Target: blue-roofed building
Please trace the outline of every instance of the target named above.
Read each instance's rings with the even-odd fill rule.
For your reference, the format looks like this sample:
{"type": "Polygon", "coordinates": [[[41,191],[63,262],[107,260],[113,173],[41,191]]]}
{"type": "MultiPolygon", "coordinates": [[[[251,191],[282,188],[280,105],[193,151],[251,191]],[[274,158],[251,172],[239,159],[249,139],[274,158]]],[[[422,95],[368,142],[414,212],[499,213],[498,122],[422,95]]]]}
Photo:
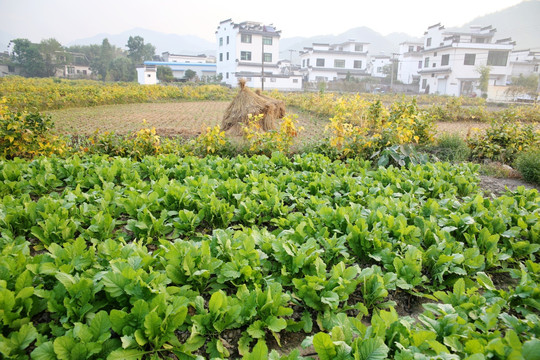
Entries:
{"type": "Polygon", "coordinates": [[[147,67],[167,66],[167,67],[171,68],[173,75],[175,79],[183,79],[187,70],[191,70],[195,72],[199,80],[204,81],[215,81],[216,69],[215,57],[212,56],[200,55],[195,56],[191,55],[178,55],[165,52],[162,56],[163,61],[145,61],[144,64],[147,67]]]}

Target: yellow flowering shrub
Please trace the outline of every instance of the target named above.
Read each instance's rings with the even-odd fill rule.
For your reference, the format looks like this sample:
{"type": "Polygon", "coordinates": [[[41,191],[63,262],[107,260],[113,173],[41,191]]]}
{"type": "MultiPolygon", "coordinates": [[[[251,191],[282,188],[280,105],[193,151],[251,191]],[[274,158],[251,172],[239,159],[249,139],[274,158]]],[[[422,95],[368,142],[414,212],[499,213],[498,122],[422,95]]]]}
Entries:
{"type": "Polygon", "coordinates": [[[248,120],[248,124],[243,129],[244,133],[243,136],[248,144],[249,152],[255,154],[263,154],[270,155],[273,151],[288,152],[293,144],[294,139],[303,128],[297,125],[297,114],[288,114],[281,120],[278,130],[262,131],[260,126],[260,122],[263,116],[262,114],[254,116],[250,114],[248,120]]]}
{"type": "Polygon", "coordinates": [[[5,97],[7,105],[12,109],[22,110],[26,109],[41,110],[58,109],[70,107],[82,107],[102,105],[149,102],[161,100],[226,100],[232,98],[233,91],[225,87],[217,85],[203,85],[199,86],[181,85],[140,85],[136,83],[105,83],[89,80],[63,80],[48,78],[42,79],[11,76],[0,78],[0,97],[5,97]]]}
{"type": "Polygon", "coordinates": [[[36,112],[31,113],[27,112],[13,112],[5,105],[7,101],[4,98],[0,100],[0,156],[10,159],[17,157],[24,158],[30,158],[43,155],[47,156],[55,154],[61,155],[66,152],[67,148],[64,141],[57,136],[52,135],[51,131],[54,126],[50,117],[36,112]]]}

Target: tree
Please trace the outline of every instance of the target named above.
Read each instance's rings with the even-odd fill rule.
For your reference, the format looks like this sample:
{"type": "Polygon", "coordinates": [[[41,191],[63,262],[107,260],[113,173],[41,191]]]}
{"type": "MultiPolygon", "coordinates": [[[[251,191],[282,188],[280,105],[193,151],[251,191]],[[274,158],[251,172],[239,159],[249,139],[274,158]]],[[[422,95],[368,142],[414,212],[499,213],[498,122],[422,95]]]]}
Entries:
{"type": "Polygon", "coordinates": [[[190,69],[187,69],[184,74],[184,78],[189,81],[192,81],[197,76],[196,72],[190,69]]]}
{"type": "Polygon", "coordinates": [[[505,92],[515,97],[522,95],[529,96],[531,99],[536,99],[538,95],[538,90],[539,80],[538,75],[534,74],[530,74],[529,76],[524,76],[520,73],[519,77],[512,77],[512,81],[510,86],[505,92]]]}
{"type": "Polygon", "coordinates": [[[47,76],[46,73],[45,64],[38,45],[32,43],[27,39],[18,38],[20,39],[11,40],[10,44],[13,44],[12,57],[13,62],[20,65],[22,75],[32,77],[43,77],[47,76]]]}
{"type": "Polygon", "coordinates": [[[137,36],[134,37],[130,36],[127,43],[128,51],[128,57],[132,60],[134,64],[138,64],[148,60],[152,60],[155,53],[155,47],[149,43],[145,45],[143,37],[137,36]]]}
{"type": "Polygon", "coordinates": [[[173,73],[171,68],[167,66],[158,66],[157,69],[157,79],[161,81],[162,82],[172,82],[174,79],[173,73]]]}
{"type": "Polygon", "coordinates": [[[53,38],[49,38],[41,41],[39,48],[42,56],[45,76],[51,77],[56,75],[57,68],[66,64],[68,59],[65,51],[63,47],[57,40],[53,38]]]}
{"type": "Polygon", "coordinates": [[[94,73],[97,73],[102,80],[105,81],[107,77],[108,72],[114,57],[114,49],[106,37],[102,42],[101,46],[98,48],[94,57],[90,59],[90,67],[94,73]]]}
{"type": "Polygon", "coordinates": [[[482,97],[486,98],[487,96],[488,89],[489,83],[489,77],[491,69],[489,66],[479,66],[476,71],[480,74],[479,83],[479,89],[480,89],[482,93],[482,97]]]}
{"type": "Polygon", "coordinates": [[[134,81],[136,77],[136,73],[135,68],[131,59],[124,57],[120,57],[115,59],[110,63],[110,67],[107,78],[108,80],[117,81],[126,81],[124,82],[134,81]]]}

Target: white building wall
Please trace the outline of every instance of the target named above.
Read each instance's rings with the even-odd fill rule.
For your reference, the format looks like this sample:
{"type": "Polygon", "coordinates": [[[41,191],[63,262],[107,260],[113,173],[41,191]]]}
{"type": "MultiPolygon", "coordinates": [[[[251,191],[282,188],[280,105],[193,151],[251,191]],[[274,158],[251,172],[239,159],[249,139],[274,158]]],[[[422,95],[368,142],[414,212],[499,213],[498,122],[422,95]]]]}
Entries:
{"type": "Polygon", "coordinates": [[[384,67],[391,64],[390,58],[385,57],[383,58],[372,58],[371,61],[372,66],[371,67],[371,76],[374,77],[383,78],[388,76],[382,71],[384,71],[384,67]]]}
{"type": "Polygon", "coordinates": [[[142,85],[153,85],[157,84],[157,74],[156,67],[153,67],[141,66],[136,68],[137,72],[138,83],[142,85]]]}
{"type": "MultiPolygon", "coordinates": [[[[438,94],[458,96],[463,95],[481,95],[478,88],[480,76],[478,68],[487,65],[489,51],[498,51],[510,53],[513,47],[512,43],[491,43],[491,37],[485,37],[485,43],[474,43],[475,33],[449,33],[453,36],[459,36],[459,42],[447,37],[446,40],[442,40],[443,46],[433,46],[433,41],[444,38],[444,27],[437,26],[429,28],[424,37],[432,37],[432,46],[427,46],[423,52],[422,68],[419,72],[421,76],[420,83],[420,92],[428,92],[432,94],[438,94]],[[474,54],[474,63],[465,63],[466,54],[474,54]],[[443,56],[448,57],[448,64],[442,65],[443,56]]],[[[500,86],[506,85],[511,69],[508,58],[505,66],[490,65],[490,76],[489,85],[500,86]]],[[[490,28],[484,28],[478,32],[479,38],[486,34],[494,33],[490,28]]],[[[471,28],[471,32],[477,30],[471,28]]]]}
{"type": "Polygon", "coordinates": [[[422,55],[423,43],[413,42],[404,42],[400,44],[398,62],[397,80],[405,84],[412,84],[415,80],[419,79],[419,75],[418,71],[422,68],[422,55]]]}
{"type": "Polygon", "coordinates": [[[313,44],[313,48],[306,48],[306,51],[302,52],[300,56],[301,66],[301,71],[305,74],[307,81],[313,82],[318,81],[332,81],[346,78],[348,74],[354,77],[362,76],[366,75],[369,59],[367,53],[367,44],[362,43],[363,48],[362,51],[355,51],[355,45],[358,43],[348,42],[343,44],[338,44],[330,46],[329,44],[313,44]],[[344,61],[344,67],[336,67],[336,60],[344,61]],[[324,66],[317,65],[317,59],[324,59],[324,66]],[[355,61],[361,61],[360,67],[354,68],[355,61]]]}
{"type": "Polygon", "coordinates": [[[280,31],[272,32],[261,24],[246,22],[235,24],[231,19],[220,22],[216,34],[217,47],[216,62],[216,72],[223,75],[223,82],[233,87],[237,86],[240,78],[249,79],[246,84],[251,87],[261,87],[261,80],[263,53],[271,55],[271,61],[264,61],[264,74],[268,79],[264,84],[265,89],[302,89],[302,76],[285,76],[278,67],[279,55],[279,45],[280,31]],[[242,34],[251,35],[251,42],[242,42],[242,34]],[[263,44],[263,38],[272,38],[272,44],[263,44]],[[250,58],[242,57],[243,52],[250,54],[250,58]],[[250,28],[254,25],[260,25],[259,30],[250,28]]]}

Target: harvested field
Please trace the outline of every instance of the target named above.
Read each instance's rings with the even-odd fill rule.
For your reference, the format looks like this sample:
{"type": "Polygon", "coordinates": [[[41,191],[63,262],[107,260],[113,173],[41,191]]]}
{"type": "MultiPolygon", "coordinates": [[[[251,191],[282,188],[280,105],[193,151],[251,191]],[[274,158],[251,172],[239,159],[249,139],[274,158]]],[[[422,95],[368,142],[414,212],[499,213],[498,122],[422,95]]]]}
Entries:
{"type": "MultiPolygon", "coordinates": [[[[139,130],[144,127],[155,127],[158,134],[162,136],[176,136],[191,137],[196,136],[207,127],[220,124],[224,113],[230,102],[224,101],[205,101],[201,102],[176,102],[109,105],[81,108],[72,108],[47,112],[52,116],[59,134],[68,135],[90,135],[97,130],[101,132],[114,132],[118,134],[124,134],[139,130]]],[[[327,121],[309,113],[288,107],[287,112],[298,114],[298,125],[305,129],[300,133],[298,141],[303,143],[319,139],[327,135],[324,131],[327,121]]],[[[438,122],[437,127],[437,135],[444,132],[457,133],[464,137],[475,128],[482,130],[490,126],[486,122],[438,122]]]]}
{"type": "MultiPolygon", "coordinates": [[[[64,135],[90,135],[97,130],[101,132],[114,132],[118,134],[124,134],[139,130],[143,127],[155,127],[158,134],[162,136],[177,136],[192,137],[201,133],[206,127],[220,124],[224,113],[229,103],[225,101],[206,101],[200,102],[147,103],[137,104],[110,105],[82,108],[75,108],[51,111],[47,112],[52,116],[58,133],[64,135]]],[[[324,129],[327,121],[310,114],[298,112],[289,108],[289,112],[298,114],[298,125],[304,128],[300,135],[299,141],[309,141],[318,139],[324,136],[324,129]]]]}

